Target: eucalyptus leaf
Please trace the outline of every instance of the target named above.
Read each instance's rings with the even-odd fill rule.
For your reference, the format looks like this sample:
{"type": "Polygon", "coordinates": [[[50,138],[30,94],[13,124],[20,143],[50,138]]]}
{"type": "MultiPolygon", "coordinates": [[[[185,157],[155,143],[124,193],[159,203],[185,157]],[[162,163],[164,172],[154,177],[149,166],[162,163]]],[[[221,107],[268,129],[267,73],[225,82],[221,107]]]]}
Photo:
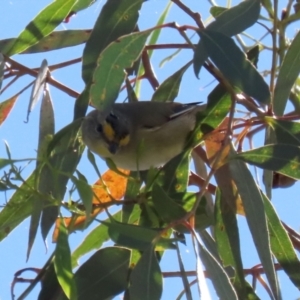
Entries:
{"type": "Polygon", "coordinates": [[[270,93],[268,85],[260,74],[255,68],[250,61],[248,61],[245,55],[237,46],[234,42],[233,39],[221,33],[215,31],[205,30],[200,33],[203,44],[209,56],[229,82],[234,86],[239,88],[244,92],[255,99],[262,104],[268,104],[270,101],[270,93]]]}

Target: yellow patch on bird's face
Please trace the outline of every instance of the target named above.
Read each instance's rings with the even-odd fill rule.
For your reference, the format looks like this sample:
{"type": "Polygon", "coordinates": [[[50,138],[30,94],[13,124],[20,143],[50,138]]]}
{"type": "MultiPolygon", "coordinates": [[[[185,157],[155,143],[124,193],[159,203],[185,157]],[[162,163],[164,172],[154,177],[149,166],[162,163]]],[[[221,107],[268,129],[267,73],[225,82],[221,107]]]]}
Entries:
{"type": "Polygon", "coordinates": [[[106,122],[104,122],[103,127],[103,132],[106,138],[109,142],[115,142],[120,146],[125,146],[129,143],[130,139],[129,133],[124,137],[119,140],[118,139],[114,130],[110,123],[106,122]]]}
{"type": "Polygon", "coordinates": [[[128,133],[124,138],[121,139],[119,144],[121,145],[119,146],[125,146],[129,143],[130,139],[130,137],[128,133]]]}
{"type": "Polygon", "coordinates": [[[109,141],[113,141],[115,137],[115,132],[111,125],[111,124],[107,123],[109,122],[104,122],[103,127],[103,132],[105,136],[109,141]]]}

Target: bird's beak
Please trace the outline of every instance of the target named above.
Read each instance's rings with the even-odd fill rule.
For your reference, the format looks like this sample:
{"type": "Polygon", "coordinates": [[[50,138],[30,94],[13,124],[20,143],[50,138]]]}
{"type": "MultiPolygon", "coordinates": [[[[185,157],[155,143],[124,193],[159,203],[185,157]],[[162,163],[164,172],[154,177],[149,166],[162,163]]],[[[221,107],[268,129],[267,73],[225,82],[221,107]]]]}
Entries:
{"type": "Polygon", "coordinates": [[[111,152],[109,153],[116,154],[117,151],[119,147],[119,144],[113,141],[114,142],[110,142],[109,145],[108,150],[111,152]]]}

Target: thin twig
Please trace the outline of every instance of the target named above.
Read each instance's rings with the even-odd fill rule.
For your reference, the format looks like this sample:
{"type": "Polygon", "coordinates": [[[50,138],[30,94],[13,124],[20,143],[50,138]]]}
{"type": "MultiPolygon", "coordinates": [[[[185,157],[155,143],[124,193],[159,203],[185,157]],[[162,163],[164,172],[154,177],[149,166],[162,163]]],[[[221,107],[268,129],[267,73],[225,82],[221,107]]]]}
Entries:
{"type": "MultiPolygon", "coordinates": [[[[50,76],[48,74],[47,81],[48,83],[62,91],[66,93],[70,96],[76,98],[79,96],[79,93],[57,81],[50,76]]],[[[10,57],[6,56],[5,55],[5,59],[9,64],[10,62],[11,67],[36,78],[38,73],[38,72],[27,67],[11,59],[10,57]]]]}
{"type": "Polygon", "coordinates": [[[196,13],[194,12],[188,7],[179,0],[172,0],[173,4],[174,3],[180,8],[193,19],[200,29],[204,29],[205,28],[203,22],[202,22],[200,14],[196,12],[196,13]]]}

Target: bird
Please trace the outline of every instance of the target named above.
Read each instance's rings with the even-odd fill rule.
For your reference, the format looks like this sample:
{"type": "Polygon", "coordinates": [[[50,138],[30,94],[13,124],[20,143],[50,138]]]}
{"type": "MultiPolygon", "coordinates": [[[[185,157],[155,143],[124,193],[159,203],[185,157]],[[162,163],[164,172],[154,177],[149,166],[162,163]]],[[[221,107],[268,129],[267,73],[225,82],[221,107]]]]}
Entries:
{"type": "Polygon", "coordinates": [[[150,169],[152,167],[160,167],[182,152],[186,146],[187,138],[194,129],[196,125],[196,116],[198,112],[205,110],[206,104],[198,105],[202,102],[197,102],[184,104],[176,102],[168,102],[136,101],[138,102],[119,103],[115,103],[111,106],[109,111],[101,111],[96,109],[87,114],[84,118],[81,126],[82,132],[82,140],[89,149],[104,159],[110,158],[115,164],[119,168],[135,171],[139,170],[142,171],[150,169]]]}

